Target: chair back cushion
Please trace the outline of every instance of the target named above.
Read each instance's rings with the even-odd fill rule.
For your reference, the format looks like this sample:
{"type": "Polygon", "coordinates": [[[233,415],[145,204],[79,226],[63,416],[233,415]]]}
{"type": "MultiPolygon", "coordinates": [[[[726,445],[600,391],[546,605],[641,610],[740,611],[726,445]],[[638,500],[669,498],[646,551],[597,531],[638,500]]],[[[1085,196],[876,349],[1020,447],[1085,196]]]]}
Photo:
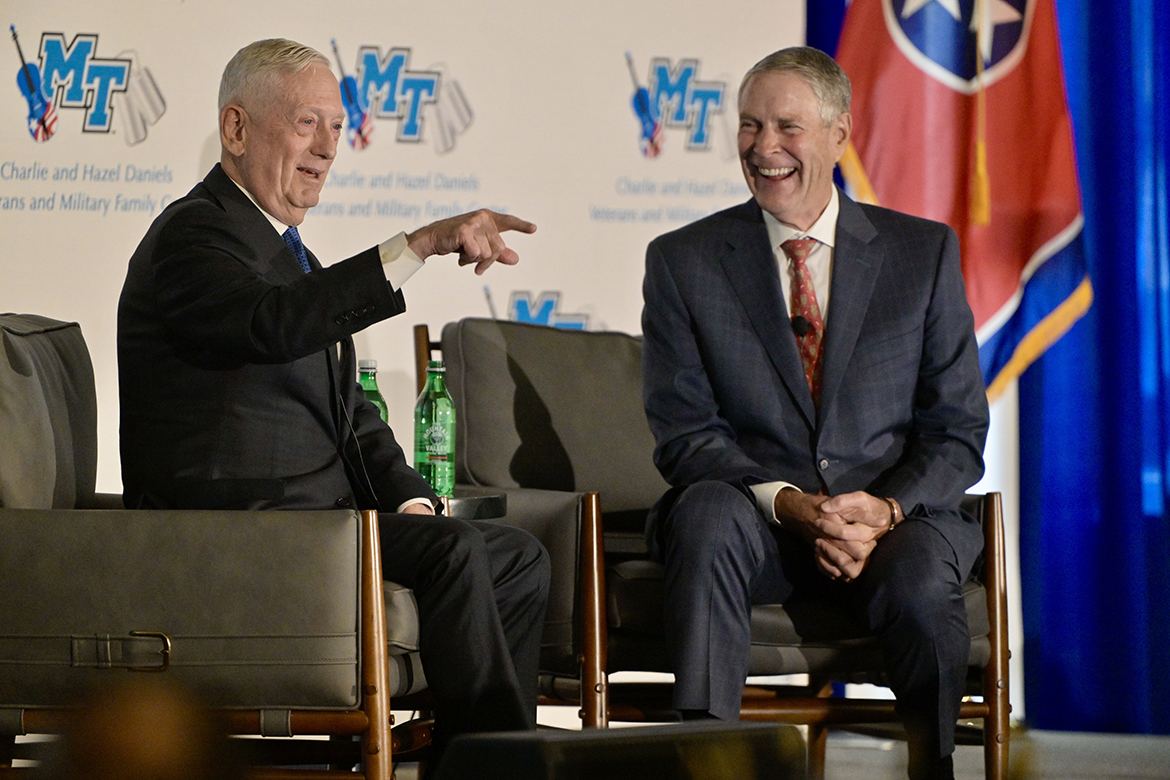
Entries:
{"type": "Polygon", "coordinates": [[[359,649],[361,539],[359,517],[355,511],[281,511],[231,512],[163,510],[0,510],[0,709],[69,706],[90,687],[135,668],[146,669],[196,692],[212,706],[249,709],[351,709],[360,702],[359,649]]]}
{"type": "Polygon", "coordinates": [[[0,313],[0,438],[0,508],[69,508],[90,503],[94,494],[97,458],[96,401],[92,363],[79,326],[35,315],[0,313]]]}
{"type": "Polygon", "coordinates": [[[457,409],[457,481],[479,485],[601,492],[606,512],[646,509],[668,488],[652,462],[654,444],[642,403],[641,339],[619,332],[590,332],[494,320],[470,318],[446,325],[442,334],[442,349],[447,371],[447,381],[457,409]]]}

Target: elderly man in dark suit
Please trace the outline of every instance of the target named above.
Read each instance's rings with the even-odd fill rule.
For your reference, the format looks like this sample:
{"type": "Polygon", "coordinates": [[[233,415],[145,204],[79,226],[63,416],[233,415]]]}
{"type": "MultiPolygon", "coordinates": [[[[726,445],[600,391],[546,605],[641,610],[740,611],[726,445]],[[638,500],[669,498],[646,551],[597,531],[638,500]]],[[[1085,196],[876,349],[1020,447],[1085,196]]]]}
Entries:
{"type": "Polygon", "coordinates": [[[958,506],[965,490],[981,477],[988,413],[955,233],[946,226],[852,201],[832,184],[833,169],[848,147],[851,129],[849,80],[832,59],[813,48],[793,48],[770,55],[750,70],[739,89],[739,153],[752,200],[655,239],[648,248],[644,286],[645,404],[656,442],[655,462],[672,486],[648,520],[649,542],[666,566],[666,628],[676,676],[675,705],[686,716],[736,718],[747,666],[751,604],[783,602],[810,591],[840,597],[882,640],[890,681],[910,738],[911,778],[950,777],[955,730],[970,643],[960,591],[982,547],[981,530],[958,506]]]}
{"type": "Polygon", "coordinates": [[[301,243],[296,228],[317,200],[336,152],[345,114],[336,80],[324,55],[294,42],[274,38],[242,48],[225,68],[219,93],[221,161],[188,195],[172,204],[157,218],[131,259],[118,310],[122,474],[126,506],[163,508],[318,509],[353,507],[380,510],[384,575],[414,589],[420,612],[420,653],[437,708],[436,743],[464,731],[531,728],[535,725],[537,665],[549,574],[548,555],[534,537],[516,528],[433,517],[437,498],[426,481],[409,466],[393,434],[358,388],[352,334],[406,309],[401,286],[429,255],[456,253],[480,273],[495,261],[511,264],[519,259],[502,241],[501,230],[534,231],[536,226],[514,217],[483,211],[443,220],[323,268],[301,243]]]}

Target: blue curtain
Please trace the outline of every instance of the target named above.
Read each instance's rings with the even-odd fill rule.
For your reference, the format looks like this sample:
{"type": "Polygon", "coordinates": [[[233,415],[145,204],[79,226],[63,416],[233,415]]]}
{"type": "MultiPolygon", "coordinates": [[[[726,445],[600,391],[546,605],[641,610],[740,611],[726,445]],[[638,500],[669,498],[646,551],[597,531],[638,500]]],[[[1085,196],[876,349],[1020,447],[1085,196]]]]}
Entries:
{"type": "Polygon", "coordinates": [[[1170,518],[1166,512],[1170,472],[1170,252],[1168,248],[1167,167],[1170,139],[1166,110],[1170,16],[1164,0],[1058,0],[1057,5],[1086,219],[1084,238],[1096,299],[1088,316],[1021,378],[1021,536],[1025,634],[1026,705],[1028,720],[1042,728],[1170,734],[1170,518]]]}
{"type": "MultiPolygon", "coordinates": [[[[1021,555],[1027,722],[1041,729],[1170,734],[1170,283],[1170,104],[1170,5],[1163,0],[1056,0],[1066,81],[1075,134],[1085,217],[1084,242],[1096,299],[1088,314],[1020,379],[1021,555]]],[[[844,0],[808,0],[808,43],[835,52],[844,0]]]]}

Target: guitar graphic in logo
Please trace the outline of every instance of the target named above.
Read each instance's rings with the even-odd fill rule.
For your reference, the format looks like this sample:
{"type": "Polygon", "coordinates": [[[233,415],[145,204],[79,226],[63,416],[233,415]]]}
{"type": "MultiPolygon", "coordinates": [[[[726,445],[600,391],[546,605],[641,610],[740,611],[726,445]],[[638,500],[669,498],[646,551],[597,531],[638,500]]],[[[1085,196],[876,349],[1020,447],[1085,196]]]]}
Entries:
{"type": "Polygon", "coordinates": [[[9,26],[21,63],[21,67],[17,75],[17,83],[28,105],[28,129],[34,140],[40,142],[48,141],[54,133],[56,118],[56,111],[44,89],[40,71],[37,65],[26,61],[22,51],[14,25],[9,26]]]}
{"type": "Polygon", "coordinates": [[[351,75],[346,75],[337,44],[335,39],[330,42],[341,73],[340,87],[343,103],[347,116],[348,125],[347,130],[347,138],[351,147],[357,150],[366,148],[369,144],[373,126],[369,114],[362,108],[359,100],[356,79],[351,75]]]}

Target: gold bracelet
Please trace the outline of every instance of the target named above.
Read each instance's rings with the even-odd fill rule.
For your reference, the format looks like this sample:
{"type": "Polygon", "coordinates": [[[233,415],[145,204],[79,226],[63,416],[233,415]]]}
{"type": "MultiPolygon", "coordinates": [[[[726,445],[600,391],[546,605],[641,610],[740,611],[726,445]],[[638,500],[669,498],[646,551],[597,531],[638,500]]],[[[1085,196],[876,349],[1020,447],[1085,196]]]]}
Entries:
{"type": "Polygon", "coordinates": [[[890,531],[898,524],[900,512],[898,504],[891,497],[882,497],[889,507],[891,515],[891,520],[890,531]]]}

